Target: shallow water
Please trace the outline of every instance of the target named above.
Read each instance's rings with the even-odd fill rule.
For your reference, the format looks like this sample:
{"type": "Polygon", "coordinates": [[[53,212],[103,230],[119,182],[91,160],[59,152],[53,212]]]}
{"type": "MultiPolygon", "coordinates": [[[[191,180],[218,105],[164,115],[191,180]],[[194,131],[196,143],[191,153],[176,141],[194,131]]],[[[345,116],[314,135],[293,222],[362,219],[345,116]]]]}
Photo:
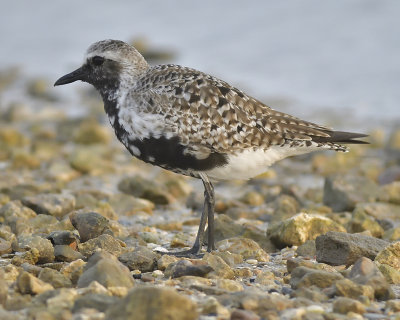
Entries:
{"type": "MultiPolygon", "coordinates": [[[[249,5],[239,1],[133,1],[79,1],[57,2],[46,0],[39,3],[26,0],[3,3],[0,13],[0,38],[2,42],[0,69],[13,65],[21,65],[28,76],[44,75],[53,80],[78,66],[88,45],[97,40],[108,38],[127,40],[142,36],[156,47],[169,49],[179,53],[174,62],[202,70],[222,78],[271,105],[299,116],[306,116],[315,121],[327,116],[327,112],[335,111],[339,123],[351,124],[356,121],[358,126],[380,126],[399,121],[400,81],[400,1],[348,0],[325,1],[313,0],[276,2],[272,1],[254,1],[249,5]]],[[[74,92],[78,85],[58,90],[65,92],[74,92]]]]}

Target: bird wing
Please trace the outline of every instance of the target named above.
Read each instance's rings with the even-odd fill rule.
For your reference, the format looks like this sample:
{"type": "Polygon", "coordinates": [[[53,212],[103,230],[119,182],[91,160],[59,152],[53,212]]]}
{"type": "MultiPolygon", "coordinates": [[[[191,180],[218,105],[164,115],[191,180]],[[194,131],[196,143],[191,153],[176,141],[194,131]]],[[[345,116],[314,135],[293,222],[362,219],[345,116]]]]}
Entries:
{"type": "Polygon", "coordinates": [[[297,141],[310,141],[315,138],[321,141],[329,138],[332,130],[326,127],[302,120],[287,114],[276,111],[259,101],[247,95],[238,89],[219,79],[196,70],[175,65],[161,65],[152,68],[150,72],[138,82],[134,94],[151,101],[151,105],[146,107],[153,108],[151,112],[159,113],[165,115],[166,130],[171,130],[181,138],[181,144],[198,148],[204,148],[211,152],[225,153],[248,148],[267,148],[273,145],[282,145],[287,144],[288,140],[297,141]]]}

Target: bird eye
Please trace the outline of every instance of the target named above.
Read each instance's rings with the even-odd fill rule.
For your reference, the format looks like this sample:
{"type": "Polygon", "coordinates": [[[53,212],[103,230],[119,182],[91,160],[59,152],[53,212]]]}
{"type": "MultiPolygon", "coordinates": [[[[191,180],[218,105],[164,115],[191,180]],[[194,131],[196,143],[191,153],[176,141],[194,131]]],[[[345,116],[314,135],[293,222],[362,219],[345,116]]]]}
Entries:
{"type": "Polygon", "coordinates": [[[105,59],[103,57],[99,56],[94,56],[92,59],[93,64],[97,66],[100,66],[102,63],[103,65],[103,63],[105,59]]]}

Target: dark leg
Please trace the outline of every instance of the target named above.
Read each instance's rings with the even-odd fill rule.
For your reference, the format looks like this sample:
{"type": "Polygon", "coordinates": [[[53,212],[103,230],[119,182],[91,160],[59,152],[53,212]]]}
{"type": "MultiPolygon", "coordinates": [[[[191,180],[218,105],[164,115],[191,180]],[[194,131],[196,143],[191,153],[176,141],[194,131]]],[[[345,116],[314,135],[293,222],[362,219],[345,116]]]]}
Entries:
{"type": "Polygon", "coordinates": [[[214,192],[214,188],[211,182],[207,179],[208,180],[203,180],[203,182],[205,189],[205,204],[208,208],[207,213],[208,211],[208,240],[207,251],[210,252],[216,249],[215,247],[214,230],[214,211],[215,201],[214,192]]]}
{"type": "Polygon", "coordinates": [[[204,238],[205,226],[207,222],[207,218],[212,220],[212,230],[210,227],[210,221],[209,224],[208,243],[208,247],[207,251],[215,250],[214,239],[214,202],[214,192],[213,187],[211,183],[206,175],[200,174],[205,189],[204,194],[205,199],[202,213],[198,230],[196,238],[194,244],[191,249],[183,251],[176,252],[172,252],[166,253],[170,255],[182,256],[186,256],[199,255],[202,247],[204,238]],[[210,230],[211,230],[211,238],[210,235],[210,230]],[[209,214],[211,210],[211,215],[209,214]],[[210,247],[210,243],[212,244],[210,247]]]}

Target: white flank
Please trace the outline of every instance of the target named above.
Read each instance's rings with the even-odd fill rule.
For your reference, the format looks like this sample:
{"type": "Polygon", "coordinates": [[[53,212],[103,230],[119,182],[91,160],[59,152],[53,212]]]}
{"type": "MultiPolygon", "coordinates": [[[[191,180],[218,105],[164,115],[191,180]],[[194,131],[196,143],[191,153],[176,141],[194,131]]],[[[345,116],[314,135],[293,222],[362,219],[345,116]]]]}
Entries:
{"type": "Polygon", "coordinates": [[[319,149],[315,147],[287,147],[273,146],[266,150],[253,150],[247,149],[237,154],[228,156],[228,162],[225,166],[217,167],[211,170],[205,172],[211,180],[229,180],[233,179],[246,180],[265,172],[269,166],[278,161],[287,157],[307,153],[317,150],[319,149]]]}

